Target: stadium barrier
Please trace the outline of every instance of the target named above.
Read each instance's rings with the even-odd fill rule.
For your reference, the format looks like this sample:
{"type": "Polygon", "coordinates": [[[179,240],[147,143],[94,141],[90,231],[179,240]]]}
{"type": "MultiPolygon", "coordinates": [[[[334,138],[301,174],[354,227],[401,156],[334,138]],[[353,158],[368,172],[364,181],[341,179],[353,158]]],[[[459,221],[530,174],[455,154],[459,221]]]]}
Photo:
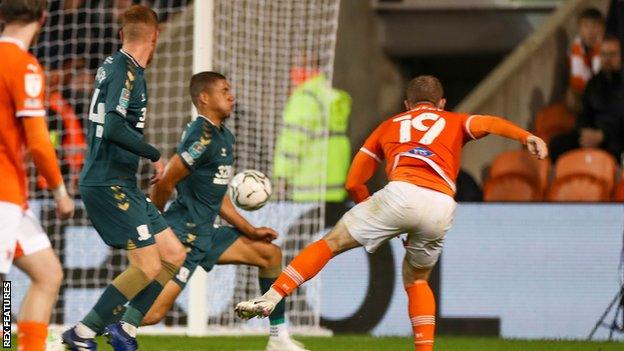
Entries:
{"type": "MultiPolygon", "coordinates": [[[[460,204],[454,227],[448,234],[439,269],[432,279],[439,303],[438,329],[441,334],[489,334],[508,338],[549,339],[584,339],[618,290],[622,272],[618,268],[623,243],[624,204],[460,204]]],[[[361,248],[339,256],[330,262],[317,281],[320,288],[320,303],[321,325],[337,333],[350,332],[370,333],[379,336],[412,334],[405,308],[407,302],[401,280],[401,263],[404,250],[400,240],[394,239],[370,256],[361,248]]],[[[71,325],[89,310],[103,287],[97,284],[97,273],[110,264],[113,251],[104,245],[91,227],[66,226],[62,228],[65,244],[60,252],[68,278],[79,277],[84,280],[81,284],[66,284],[61,291],[62,312],[55,315],[57,324],[71,325]],[[89,256],[82,254],[88,248],[89,256]]],[[[205,314],[211,319],[230,314],[238,272],[234,266],[217,266],[208,276],[205,286],[207,293],[205,314]]],[[[285,234],[310,209],[310,205],[274,201],[261,210],[244,214],[253,223],[264,223],[285,234]],[[289,215],[280,217],[269,215],[277,210],[289,215]]],[[[207,334],[263,333],[268,327],[267,321],[258,319],[231,328],[208,325],[207,334]]],[[[7,278],[13,281],[13,308],[16,313],[24,291],[26,277],[15,268],[7,278]]],[[[158,334],[185,334],[187,329],[170,323],[147,330],[158,334]]],[[[179,320],[184,320],[190,307],[186,291],[175,305],[179,320]]],[[[46,215],[49,204],[36,200],[31,207],[39,215],[46,215]]],[[[607,338],[607,330],[599,330],[597,338],[607,338]]]]}

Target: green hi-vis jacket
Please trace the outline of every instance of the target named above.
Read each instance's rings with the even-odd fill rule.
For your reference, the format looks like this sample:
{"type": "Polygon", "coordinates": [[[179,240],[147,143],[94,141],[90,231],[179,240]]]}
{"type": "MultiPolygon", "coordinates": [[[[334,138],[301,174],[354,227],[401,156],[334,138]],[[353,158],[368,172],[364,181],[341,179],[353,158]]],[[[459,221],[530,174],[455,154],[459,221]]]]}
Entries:
{"type": "Polygon", "coordinates": [[[273,174],[274,178],[286,179],[292,200],[299,202],[316,201],[323,200],[322,196],[323,182],[325,182],[325,191],[324,202],[342,202],[347,196],[344,186],[351,156],[350,143],[346,134],[351,107],[351,98],[345,91],[334,89],[323,75],[317,75],[297,87],[290,96],[283,115],[283,127],[279,134],[275,152],[273,174]]]}

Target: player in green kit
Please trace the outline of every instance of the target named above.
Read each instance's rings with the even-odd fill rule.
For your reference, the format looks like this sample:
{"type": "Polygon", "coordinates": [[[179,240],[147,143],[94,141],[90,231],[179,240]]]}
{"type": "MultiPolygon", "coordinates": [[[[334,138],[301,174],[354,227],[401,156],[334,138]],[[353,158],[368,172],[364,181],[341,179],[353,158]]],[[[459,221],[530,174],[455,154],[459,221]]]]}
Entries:
{"type": "Polygon", "coordinates": [[[137,186],[136,174],[141,156],[151,160],[156,171],[155,182],[161,176],[164,168],[159,151],[142,139],[146,120],[147,93],[144,70],[151,60],[158,37],[158,22],[155,12],[144,6],[134,5],[124,13],[121,33],[122,49],[106,59],[98,70],[89,114],[87,158],[80,179],[80,191],[87,212],[94,226],[105,243],[115,248],[127,250],[129,265],[127,269],[115,278],[105,290],[91,311],[73,328],[63,333],[63,341],[70,350],[96,350],[95,336],[105,332],[114,350],[132,351],[138,348],[135,337],[137,328],[146,313],[167,282],[172,278],[185,259],[185,249],[156,208],[137,186]],[[131,307],[121,316],[121,322],[110,324],[120,319],[119,315],[127,302],[131,307]]]}
{"type": "MultiPolygon", "coordinates": [[[[187,248],[187,258],[176,276],[166,286],[143,320],[144,325],[156,324],[165,316],[197,267],[210,271],[215,264],[245,264],[259,267],[259,281],[262,292],[268,290],[282,268],[282,255],[279,247],[270,242],[278,237],[272,228],[253,226],[239,214],[226,193],[228,184],[232,173],[234,136],[223,123],[231,114],[234,104],[234,98],[225,76],[215,72],[201,72],[193,76],[190,83],[191,100],[199,112],[198,118],[187,126],[176,152],[169,162],[161,180],[154,184],[150,196],[157,207],[162,210],[176,187],[179,194],[163,215],[178,237],[187,248]],[[214,222],[218,214],[234,227],[215,227],[214,222]]],[[[267,351],[305,351],[301,344],[290,338],[285,322],[285,304],[280,304],[270,317],[271,331],[267,351]]]]}

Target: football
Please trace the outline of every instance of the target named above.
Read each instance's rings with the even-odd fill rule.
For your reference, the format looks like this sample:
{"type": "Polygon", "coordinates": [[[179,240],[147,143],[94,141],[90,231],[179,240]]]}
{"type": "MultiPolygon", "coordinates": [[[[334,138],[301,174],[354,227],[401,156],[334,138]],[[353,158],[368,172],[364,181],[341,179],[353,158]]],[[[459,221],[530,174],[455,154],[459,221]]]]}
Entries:
{"type": "Polygon", "coordinates": [[[257,210],[263,207],[268,201],[272,192],[271,182],[264,174],[256,170],[245,170],[235,175],[229,183],[228,192],[230,197],[236,206],[244,210],[251,211],[257,210]]]}

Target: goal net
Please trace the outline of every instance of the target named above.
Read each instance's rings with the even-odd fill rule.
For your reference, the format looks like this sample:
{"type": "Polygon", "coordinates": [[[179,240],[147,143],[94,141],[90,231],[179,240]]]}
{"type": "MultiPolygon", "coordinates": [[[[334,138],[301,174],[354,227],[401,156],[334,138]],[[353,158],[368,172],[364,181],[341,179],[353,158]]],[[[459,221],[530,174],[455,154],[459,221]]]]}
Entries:
{"type": "MultiPolygon", "coordinates": [[[[167,156],[172,154],[186,123],[191,120],[191,105],[188,96],[188,82],[193,72],[193,20],[212,21],[212,55],[198,58],[229,78],[237,100],[235,111],[226,124],[237,137],[235,170],[258,169],[272,178],[276,144],[283,127],[283,113],[291,93],[301,81],[313,74],[321,74],[331,83],[338,16],[339,0],[210,0],[213,15],[195,19],[192,0],[154,0],[145,2],[155,9],[162,24],[160,40],[152,63],[146,71],[149,99],[145,137],[167,156]]],[[[79,132],[86,119],[95,71],[104,59],[120,47],[118,36],[120,16],[133,0],[87,0],[82,1],[50,1],[50,15],[34,51],[48,72],[49,124],[52,139],[57,149],[66,182],[76,193],[77,209],[74,219],[61,222],[55,218],[54,207],[45,184],[30,164],[31,208],[40,218],[64,267],[65,279],[52,319],[53,324],[72,325],[88,312],[109,282],[125,268],[127,260],[123,251],[110,249],[101,240],[90,224],[78,193],[77,182],[84,145],[79,132]]],[[[200,283],[205,289],[187,288],[163,322],[152,331],[185,331],[189,325],[189,311],[205,315],[206,333],[228,333],[234,331],[264,331],[266,321],[244,322],[234,317],[233,307],[236,303],[259,294],[256,268],[244,266],[217,266],[200,283]],[[203,302],[201,311],[192,311],[188,295],[199,296],[203,302]]],[[[244,214],[254,224],[274,227],[281,235],[276,242],[283,248],[285,262],[324,231],[324,163],[319,165],[317,182],[313,191],[319,196],[305,201],[294,201],[287,174],[273,179],[274,197],[262,210],[244,214]]],[[[292,327],[310,331],[320,326],[319,280],[307,284],[287,300],[287,319],[292,327]]],[[[319,136],[328,138],[326,113],[319,118],[314,143],[304,140],[291,151],[301,154],[311,153],[326,154],[326,144],[318,143],[319,136]]],[[[14,268],[7,278],[13,281],[14,301],[20,301],[27,286],[27,278],[14,268]]],[[[139,176],[141,189],[147,190],[150,174],[149,163],[142,163],[139,176]]],[[[20,304],[15,302],[15,314],[20,304]]]]}

